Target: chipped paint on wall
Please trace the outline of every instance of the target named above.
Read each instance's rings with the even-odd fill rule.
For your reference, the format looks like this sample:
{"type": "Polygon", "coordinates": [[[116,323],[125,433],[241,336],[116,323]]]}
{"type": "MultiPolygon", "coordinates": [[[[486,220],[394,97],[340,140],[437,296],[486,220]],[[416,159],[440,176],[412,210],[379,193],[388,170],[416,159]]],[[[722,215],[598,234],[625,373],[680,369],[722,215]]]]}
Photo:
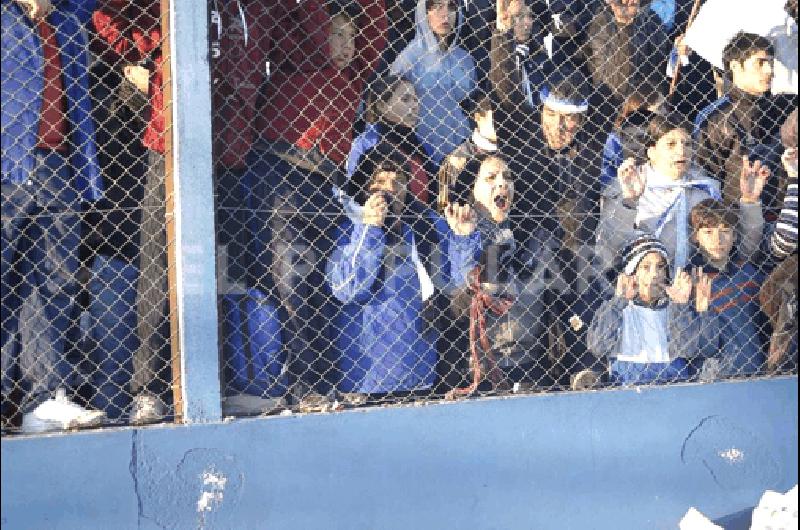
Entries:
{"type": "Polygon", "coordinates": [[[744,458],[744,452],[734,447],[731,448],[718,453],[720,457],[726,460],[730,463],[733,464],[742,462],[744,458]]]}

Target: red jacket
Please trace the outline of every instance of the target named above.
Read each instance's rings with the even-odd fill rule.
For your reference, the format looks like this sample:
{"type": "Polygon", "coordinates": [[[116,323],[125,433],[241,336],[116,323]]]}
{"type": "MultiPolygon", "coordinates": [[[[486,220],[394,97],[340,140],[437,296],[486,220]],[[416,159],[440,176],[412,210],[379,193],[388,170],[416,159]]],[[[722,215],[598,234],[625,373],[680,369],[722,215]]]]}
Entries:
{"type": "MultiPolygon", "coordinates": [[[[276,1],[210,0],[209,5],[211,20],[209,27],[211,46],[211,62],[214,156],[215,161],[227,168],[241,168],[253,143],[257,95],[267,73],[267,58],[273,45],[270,37],[275,31],[284,7],[276,1]]],[[[100,51],[109,62],[139,62],[149,55],[154,61],[154,70],[150,80],[151,117],[144,134],[143,145],[160,152],[164,151],[164,113],[162,59],[159,45],[162,35],[160,27],[160,0],[137,0],[133,4],[126,0],[105,0],[105,4],[94,12],[93,19],[97,33],[107,45],[107,49],[100,51]]],[[[276,41],[288,49],[300,51],[292,40],[285,39],[276,41]]]]}
{"type": "Polygon", "coordinates": [[[160,25],[160,0],[104,0],[98,4],[102,6],[94,12],[92,18],[96,33],[107,46],[99,51],[102,56],[112,64],[121,61],[127,63],[140,63],[146,60],[151,70],[149,93],[151,115],[142,142],[147,148],[164,153],[164,137],[163,62],[160,45],[162,37],[160,25]]]}
{"type": "Polygon", "coordinates": [[[320,0],[280,0],[284,6],[273,32],[271,56],[274,62],[274,69],[267,86],[264,103],[256,123],[259,132],[267,141],[283,140],[306,150],[317,144],[321,152],[336,162],[344,162],[350,150],[352,139],[352,128],[365,83],[374,70],[386,43],[387,24],[384,0],[358,0],[364,11],[356,22],[355,56],[349,67],[340,71],[331,64],[328,43],[330,18],[320,0]]]}
{"type": "Polygon", "coordinates": [[[256,104],[261,87],[271,66],[268,62],[271,48],[270,36],[280,18],[281,7],[274,1],[210,0],[209,5],[211,13],[210,37],[211,47],[214,161],[227,168],[241,168],[245,166],[245,158],[254,140],[254,123],[256,115],[256,104]]]}

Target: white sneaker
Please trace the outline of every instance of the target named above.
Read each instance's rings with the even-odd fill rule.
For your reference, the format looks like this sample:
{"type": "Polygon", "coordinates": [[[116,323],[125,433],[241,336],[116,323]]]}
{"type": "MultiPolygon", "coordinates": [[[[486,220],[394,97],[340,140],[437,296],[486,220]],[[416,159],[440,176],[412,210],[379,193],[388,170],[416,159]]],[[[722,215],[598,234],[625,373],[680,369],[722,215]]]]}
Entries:
{"type": "Polygon", "coordinates": [[[72,402],[67,398],[63,389],[57,389],[55,399],[49,399],[38,406],[32,411],[23,415],[21,429],[22,433],[29,434],[68,430],[70,429],[96,426],[102,424],[106,418],[106,413],[102,411],[90,410],[72,402]]]}
{"type": "Polygon", "coordinates": [[[163,421],[166,411],[164,404],[156,397],[150,394],[141,394],[134,398],[129,420],[132,425],[142,425],[155,423],[163,421]]]}
{"type": "Polygon", "coordinates": [[[571,381],[571,389],[576,391],[583,390],[588,390],[594,388],[599,385],[600,378],[599,374],[589,369],[585,369],[572,376],[571,381]]]}

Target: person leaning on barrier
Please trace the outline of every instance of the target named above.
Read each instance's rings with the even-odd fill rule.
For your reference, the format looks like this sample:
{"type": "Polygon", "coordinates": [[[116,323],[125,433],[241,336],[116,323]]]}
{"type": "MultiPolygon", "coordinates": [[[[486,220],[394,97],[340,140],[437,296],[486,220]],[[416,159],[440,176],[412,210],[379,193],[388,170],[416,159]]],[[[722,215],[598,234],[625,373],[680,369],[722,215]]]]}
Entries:
{"type": "MultiPolygon", "coordinates": [[[[645,142],[648,161],[642,165],[632,158],[627,159],[619,169],[617,181],[604,190],[604,204],[597,235],[597,253],[608,267],[618,251],[635,230],[643,230],[655,234],[669,250],[675,261],[671,265],[677,270],[683,269],[693,253],[689,225],[689,211],[699,202],[708,198],[720,199],[718,182],[706,176],[702,169],[694,165],[694,150],[689,131],[691,126],[678,115],[649,114],[645,142]]],[[[739,202],[740,232],[740,252],[750,257],[761,244],[764,223],[758,198],[761,191],[754,195],[755,186],[769,178],[771,172],[758,161],[742,167],[741,189],[739,202]]]]}
{"type": "Polygon", "coordinates": [[[588,333],[589,348],[598,357],[608,360],[611,383],[626,385],[681,381],[692,377],[693,371],[689,361],[698,355],[697,347],[703,343],[701,337],[704,330],[709,328],[712,316],[708,309],[710,285],[710,278],[701,272],[694,286],[696,300],[691,301],[693,286],[691,275],[679,268],[672,275],[671,258],[666,246],[650,234],[642,232],[636,235],[624,245],[616,259],[615,268],[618,274],[615,296],[602,304],[592,320],[588,333]]]}
{"type": "Polygon", "coordinates": [[[347,162],[347,176],[351,178],[364,154],[379,143],[389,144],[400,154],[404,155],[410,171],[411,179],[408,184],[408,190],[417,200],[426,205],[431,204],[431,191],[432,179],[428,171],[430,167],[427,154],[417,136],[415,130],[419,114],[419,100],[413,85],[410,81],[391,75],[385,75],[369,83],[367,91],[365,119],[367,123],[365,131],[354,140],[347,162]]]}
{"type": "Polygon", "coordinates": [[[407,78],[414,84],[420,104],[420,113],[417,130],[418,137],[425,147],[436,169],[446,156],[461,144],[470,134],[469,121],[459,104],[477,88],[475,61],[466,50],[459,45],[457,36],[464,21],[464,16],[456,0],[418,0],[416,8],[416,36],[399,55],[390,68],[391,74],[407,78]]]}
{"type": "Polygon", "coordinates": [[[773,96],[769,92],[773,74],[773,45],[768,39],[751,33],[739,32],[726,45],[723,52],[723,59],[726,75],[730,76],[732,83],[730,92],[699,113],[695,121],[694,136],[697,143],[697,157],[699,163],[709,175],[717,179],[721,183],[723,199],[730,204],[734,204],[740,196],[739,179],[744,167],[758,160],[771,170],[771,177],[765,188],[763,198],[766,220],[773,223],[777,215],[782,187],[783,172],[780,166],[780,149],[779,128],[796,104],[790,95],[773,96]]]}
{"type": "Polygon", "coordinates": [[[283,34],[270,56],[283,56],[264,86],[255,130],[260,137],[248,156],[248,169],[245,179],[249,187],[249,208],[246,282],[248,288],[259,289],[272,298],[282,317],[282,343],[286,352],[291,406],[303,408],[324,407],[336,378],[333,362],[335,330],[332,323],[337,303],[324,281],[324,262],[333,244],[328,232],[337,225],[343,212],[343,194],[345,161],[351,148],[353,124],[362,91],[368,78],[372,75],[386,41],[386,16],[383,0],[361,0],[355,3],[324,5],[316,0],[281,0],[286,14],[278,20],[275,31],[283,34]]]}
{"type": "Polygon", "coordinates": [[[353,213],[336,228],[334,245],[326,266],[326,279],[333,295],[343,304],[335,320],[337,357],[336,364],[341,376],[338,386],[346,403],[359,404],[369,396],[424,391],[432,388],[435,378],[437,331],[433,325],[429,308],[437,296],[433,281],[436,265],[433,253],[443,240],[446,227],[438,215],[415,198],[408,190],[409,172],[402,153],[389,144],[379,144],[362,157],[350,183],[354,206],[349,210],[353,213]]]}
{"type": "Polygon", "coordinates": [[[94,201],[102,197],[102,185],[96,153],[95,132],[91,117],[87,62],[87,44],[83,27],[91,13],[80,3],[39,0],[7,0],[2,2],[2,171],[2,315],[0,327],[2,354],[2,420],[4,430],[15,405],[22,414],[22,432],[33,433],[95,425],[105,420],[104,412],[89,410],[65,397],[76,373],[65,357],[66,335],[73,317],[78,282],[81,200],[94,201]]]}

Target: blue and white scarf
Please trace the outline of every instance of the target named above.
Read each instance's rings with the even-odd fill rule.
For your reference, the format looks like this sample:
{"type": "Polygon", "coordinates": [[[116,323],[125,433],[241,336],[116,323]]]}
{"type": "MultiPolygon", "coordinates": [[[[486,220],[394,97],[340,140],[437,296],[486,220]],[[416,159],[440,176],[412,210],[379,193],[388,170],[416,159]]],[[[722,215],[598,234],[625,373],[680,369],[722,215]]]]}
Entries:
{"type": "Polygon", "coordinates": [[[658,219],[653,232],[656,237],[660,237],[664,229],[671,221],[675,220],[676,244],[674,258],[674,270],[682,269],[688,263],[688,254],[689,236],[688,225],[689,209],[687,197],[687,190],[694,189],[705,191],[712,199],[721,200],[718,181],[708,178],[694,178],[691,172],[684,180],[674,181],[660,174],[648,164],[644,168],[646,179],[645,191],[639,199],[636,220],[637,227],[645,220],[658,219]]]}

